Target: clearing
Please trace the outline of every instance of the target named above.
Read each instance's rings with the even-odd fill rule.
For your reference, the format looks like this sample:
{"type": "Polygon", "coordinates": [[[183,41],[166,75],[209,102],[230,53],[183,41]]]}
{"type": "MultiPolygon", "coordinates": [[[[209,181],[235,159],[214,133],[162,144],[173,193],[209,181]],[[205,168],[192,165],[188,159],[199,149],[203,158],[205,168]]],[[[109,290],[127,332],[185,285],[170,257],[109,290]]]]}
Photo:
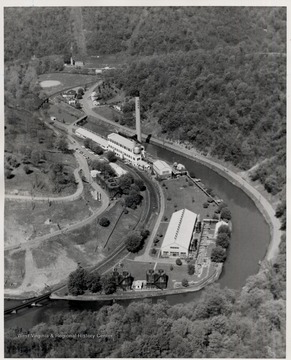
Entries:
{"type": "Polygon", "coordinates": [[[84,184],[84,190],[82,197],[72,202],[54,203],[56,202],[39,202],[27,201],[23,202],[13,201],[5,201],[5,216],[4,220],[5,226],[5,234],[4,238],[6,247],[13,246],[26,242],[36,237],[52,233],[75,223],[77,223],[89,217],[94,211],[100,207],[100,202],[93,199],[88,185],[84,184]]]}
{"type": "Polygon", "coordinates": [[[76,87],[80,85],[81,86],[85,86],[85,84],[96,81],[96,83],[98,79],[96,75],[73,74],[65,73],[59,72],[61,73],[55,73],[43,74],[38,77],[39,82],[50,80],[55,80],[60,82],[62,84],[48,88],[45,89],[45,93],[48,95],[52,95],[56,92],[61,91],[65,89],[76,87]]]}

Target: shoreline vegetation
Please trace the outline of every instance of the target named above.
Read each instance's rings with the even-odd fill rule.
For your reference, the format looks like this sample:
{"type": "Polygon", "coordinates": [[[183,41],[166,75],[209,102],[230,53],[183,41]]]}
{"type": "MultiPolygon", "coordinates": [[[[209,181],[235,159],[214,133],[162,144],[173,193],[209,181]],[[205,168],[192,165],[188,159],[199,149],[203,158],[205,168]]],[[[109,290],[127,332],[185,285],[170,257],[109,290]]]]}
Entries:
{"type": "MultiPolygon", "coordinates": [[[[221,165],[220,163],[215,162],[213,158],[205,156],[193,149],[187,149],[185,144],[167,140],[160,140],[152,137],[150,141],[153,144],[177,153],[182,155],[192,160],[202,163],[222,176],[245,192],[245,194],[253,200],[256,206],[263,215],[270,228],[271,239],[264,260],[270,261],[274,260],[278,252],[281,237],[280,224],[280,220],[275,217],[275,210],[269,202],[253,185],[250,181],[248,181],[241,176],[239,174],[239,169],[232,165],[225,164],[221,165]],[[238,172],[237,174],[233,169],[235,168],[238,172]]],[[[185,289],[176,289],[174,293],[185,292],[180,290],[198,291],[201,288],[195,289],[191,288],[185,289]]],[[[108,122],[123,128],[129,131],[133,131],[133,130],[124,126],[119,126],[112,121],[107,119],[108,122]]],[[[7,295],[10,297],[4,297],[7,299],[16,299],[7,295]]],[[[161,294],[155,296],[165,295],[165,291],[161,294]]],[[[146,294],[142,294],[142,297],[146,297],[146,294]]],[[[119,295],[125,298],[129,298],[123,295],[119,295]]],[[[219,276],[212,281],[212,282],[218,279],[219,276]]],[[[75,300],[80,300],[78,296],[75,300]]],[[[132,296],[134,294],[128,294],[132,296]]],[[[54,96],[54,94],[49,96],[54,96]]]]}

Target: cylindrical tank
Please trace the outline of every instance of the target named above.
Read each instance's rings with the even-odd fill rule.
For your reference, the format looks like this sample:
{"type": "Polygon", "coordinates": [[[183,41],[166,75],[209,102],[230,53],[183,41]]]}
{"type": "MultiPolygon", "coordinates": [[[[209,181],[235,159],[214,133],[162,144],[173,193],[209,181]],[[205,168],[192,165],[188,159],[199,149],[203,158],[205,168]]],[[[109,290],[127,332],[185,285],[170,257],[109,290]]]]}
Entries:
{"type": "Polygon", "coordinates": [[[139,146],[135,146],[134,149],[134,154],[140,154],[141,150],[139,146]]]}

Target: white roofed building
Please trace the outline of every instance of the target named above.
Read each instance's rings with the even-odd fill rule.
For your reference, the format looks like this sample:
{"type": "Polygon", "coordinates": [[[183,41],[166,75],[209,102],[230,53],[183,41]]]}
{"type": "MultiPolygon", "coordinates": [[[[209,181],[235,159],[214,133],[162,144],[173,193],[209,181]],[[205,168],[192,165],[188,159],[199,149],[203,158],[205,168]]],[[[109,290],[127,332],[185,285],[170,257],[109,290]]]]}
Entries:
{"type": "Polygon", "coordinates": [[[172,214],[161,248],[160,253],[162,257],[187,257],[189,254],[189,249],[197,221],[197,214],[194,213],[187,209],[182,209],[172,214]]]}
{"type": "Polygon", "coordinates": [[[107,150],[108,145],[108,141],[100,136],[84,128],[79,127],[79,128],[76,129],[76,135],[82,138],[86,138],[90,139],[95,142],[99,145],[105,150],[107,150]]]}
{"type": "Polygon", "coordinates": [[[160,160],[158,160],[153,163],[153,169],[155,173],[158,177],[165,178],[170,177],[172,174],[172,170],[171,166],[166,163],[167,162],[160,160]]]}
{"type": "Polygon", "coordinates": [[[127,171],[125,170],[117,164],[116,163],[112,163],[112,162],[108,164],[111,166],[111,167],[116,173],[118,177],[127,173],[127,171]]]}
{"type": "Polygon", "coordinates": [[[142,160],[141,149],[141,148],[135,141],[122,136],[116,133],[113,133],[108,135],[107,140],[108,138],[108,150],[114,151],[115,154],[120,158],[126,160],[130,162],[134,165],[137,166],[138,162],[142,160]]]}

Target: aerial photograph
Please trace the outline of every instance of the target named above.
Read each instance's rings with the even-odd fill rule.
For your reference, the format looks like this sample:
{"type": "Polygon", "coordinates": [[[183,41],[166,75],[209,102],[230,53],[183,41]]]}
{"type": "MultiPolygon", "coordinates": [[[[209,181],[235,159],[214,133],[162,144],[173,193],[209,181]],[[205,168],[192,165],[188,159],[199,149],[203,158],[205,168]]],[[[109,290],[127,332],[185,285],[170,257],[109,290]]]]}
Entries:
{"type": "Polygon", "coordinates": [[[4,56],[4,145],[3,174],[5,185],[3,258],[4,277],[4,358],[286,358],[286,138],[287,8],[282,6],[88,6],[7,6],[3,8],[4,56]]]}

